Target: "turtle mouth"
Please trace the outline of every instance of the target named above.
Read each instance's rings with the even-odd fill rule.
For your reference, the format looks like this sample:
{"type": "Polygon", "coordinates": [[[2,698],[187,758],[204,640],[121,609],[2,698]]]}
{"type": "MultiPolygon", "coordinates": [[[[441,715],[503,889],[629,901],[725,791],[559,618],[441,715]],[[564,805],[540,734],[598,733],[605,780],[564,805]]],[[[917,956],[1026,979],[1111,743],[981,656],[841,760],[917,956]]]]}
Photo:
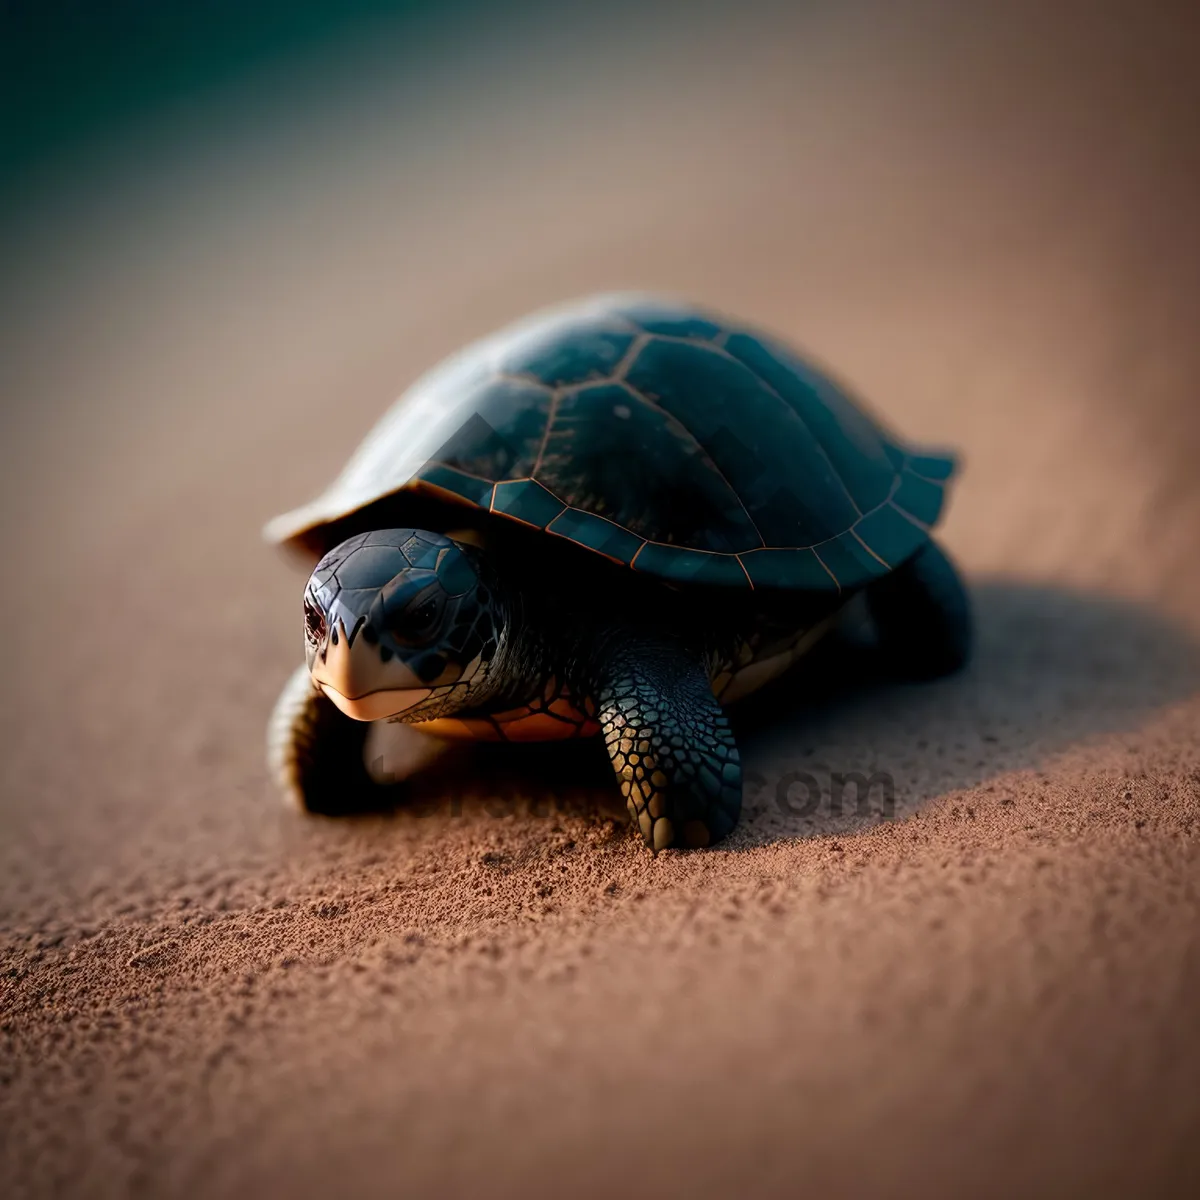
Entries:
{"type": "Polygon", "coordinates": [[[338,621],[321,652],[313,656],[310,665],[312,681],[344,714],[356,720],[371,721],[392,717],[410,709],[432,694],[432,681],[422,679],[404,662],[394,657],[384,663],[376,647],[361,637],[350,639],[343,622],[338,621]]]}
{"type": "Polygon", "coordinates": [[[426,699],[432,692],[432,688],[384,688],[352,696],[348,696],[329,683],[317,680],[317,685],[342,713],[353,719],[361,721],[374,721],[398,715],[426,699]]]}

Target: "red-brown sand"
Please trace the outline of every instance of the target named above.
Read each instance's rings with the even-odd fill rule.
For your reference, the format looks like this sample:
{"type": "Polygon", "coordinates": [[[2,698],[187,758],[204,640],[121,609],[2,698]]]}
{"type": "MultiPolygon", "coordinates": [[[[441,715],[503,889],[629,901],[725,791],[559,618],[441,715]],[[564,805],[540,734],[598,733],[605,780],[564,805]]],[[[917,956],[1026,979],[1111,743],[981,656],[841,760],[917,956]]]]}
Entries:
{"type": "Polygon", "coordinates": [[[1181,19],[1147,26],[1134,5],[1001,6],[986,19],[964,5],[871,5],[743,15],[733,34],[708,15],[636,37],[627,29],[535,48],[508,45],[489,68],[508,90],[433,65],[418,81],[394,79],[379,54],[308,108],[301,75],[172,115],[88,168],[86,188],[60,181],[4,248],[2,745],[0,1195],[468,1195],[1155,1196],[1200,1194],[1200,337],[1195,43],[1181,19]],[[462,341],[547,301],[619,285],[675,291],[739,313],[807,346],[910,437],[961,446],[967,463],[943,532],[977,595],[979,654],[964,676],[927,686],[889,686],[852,662],[818,661],[741,724],[752,785],[739,831],[718,850],[651,857],[628,831],[596,753],[439,764],[418,811],[365,820],[306,820],[280,808],[261,761],[264,720],[300,649],[299,573],[258,542],[260,522],[318,490],[404,382],[462,341]],[[889,772],[895,812],[791,814],[776,803],[781,780],[797,770],[889,772]]]}

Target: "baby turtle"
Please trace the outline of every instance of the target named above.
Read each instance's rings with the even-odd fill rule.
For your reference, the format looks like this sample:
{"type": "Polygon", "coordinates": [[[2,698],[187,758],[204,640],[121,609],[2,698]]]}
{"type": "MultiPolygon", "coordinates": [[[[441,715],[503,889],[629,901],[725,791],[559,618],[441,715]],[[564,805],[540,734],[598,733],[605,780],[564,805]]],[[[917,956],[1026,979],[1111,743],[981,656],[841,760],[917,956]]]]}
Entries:
{"type": "Polygon", "coordinates": [[[650,849],[714,844],[735,828],[741,804],[742,767],[724,707],[778,676],[815,643],[854,595],[864,592],[882,654],[905,676],[935,676],[960,667],[971,642],[968,602],[954,567],[930,539],[955,462],[949,454],[917,452],[880,428],[837,384],[782,345],[743,325],[683,304],[639,295],[606,295],[537,315],[472,345],[416,382],[381,420],[332,485],[318,499],[268,524],[266,535],[319,558],[304,593],[306,663],[286,685],[270,724],[269,757],[273,772],[294,802],[314,812],[373,807],[383,790],[363,764],[368,721],[400,721],[439,738],[545,740],[602,734],[631,817],[650,849]]]}

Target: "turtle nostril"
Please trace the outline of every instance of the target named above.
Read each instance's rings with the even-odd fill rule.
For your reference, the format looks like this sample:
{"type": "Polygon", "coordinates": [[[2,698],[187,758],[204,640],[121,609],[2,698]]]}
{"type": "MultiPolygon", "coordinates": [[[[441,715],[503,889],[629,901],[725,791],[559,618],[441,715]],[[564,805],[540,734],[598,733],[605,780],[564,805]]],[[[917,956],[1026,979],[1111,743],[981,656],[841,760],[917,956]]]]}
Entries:
{"type": "Polygon", "coordinates": [[[379,639],[379,635],[372,625],[366,624],[362,629],[362,636],[365,642],[371,645],[377,644],[379,639]]]}
{"type": "Polygon", "coordinates": [[[338,633],[336,627],[331,631],[330,638],[331,643],[335,646],[339,644],[338,633]]]}

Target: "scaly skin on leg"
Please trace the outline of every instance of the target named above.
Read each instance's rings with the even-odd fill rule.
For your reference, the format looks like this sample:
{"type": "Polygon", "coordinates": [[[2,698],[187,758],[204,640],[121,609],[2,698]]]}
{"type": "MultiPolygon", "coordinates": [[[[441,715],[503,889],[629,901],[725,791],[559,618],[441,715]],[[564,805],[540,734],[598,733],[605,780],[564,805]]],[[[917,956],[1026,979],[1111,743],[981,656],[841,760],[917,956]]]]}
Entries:
{"type": "Polygon", "coordinates": [[[276,704],[268,726],[267,755],[270,771],[287,798],[298,810],[328,815],[366,811],[395,805],[404,798],[405,784],[382,785],[372,780],[364,761],[364,748],[370,725],[345,716],[313,685],[307,666],[299,667],[288,680],[276,704]]]}
{"type": "Polygon", "coordinates": [[[866,598],[879,638],[880,649],[892,671],[908,679],[934,678],[960,669],[968,659],[973,635],[969,600],[955,567],[937,545],[931,542],[911,558],[866,591],[866,598]]]}
{"type": "Polygon", "coordinates": [[[742,778],[738,751],[727,718],[713,695],[703,657],[669,644],[625,644],[604,667],[597,694],[598,716],[615,772],[630,813],[648,847],[655,852],[670,846],[704,847],[725,838],[736,825],[741,808],[742,778]]]}

